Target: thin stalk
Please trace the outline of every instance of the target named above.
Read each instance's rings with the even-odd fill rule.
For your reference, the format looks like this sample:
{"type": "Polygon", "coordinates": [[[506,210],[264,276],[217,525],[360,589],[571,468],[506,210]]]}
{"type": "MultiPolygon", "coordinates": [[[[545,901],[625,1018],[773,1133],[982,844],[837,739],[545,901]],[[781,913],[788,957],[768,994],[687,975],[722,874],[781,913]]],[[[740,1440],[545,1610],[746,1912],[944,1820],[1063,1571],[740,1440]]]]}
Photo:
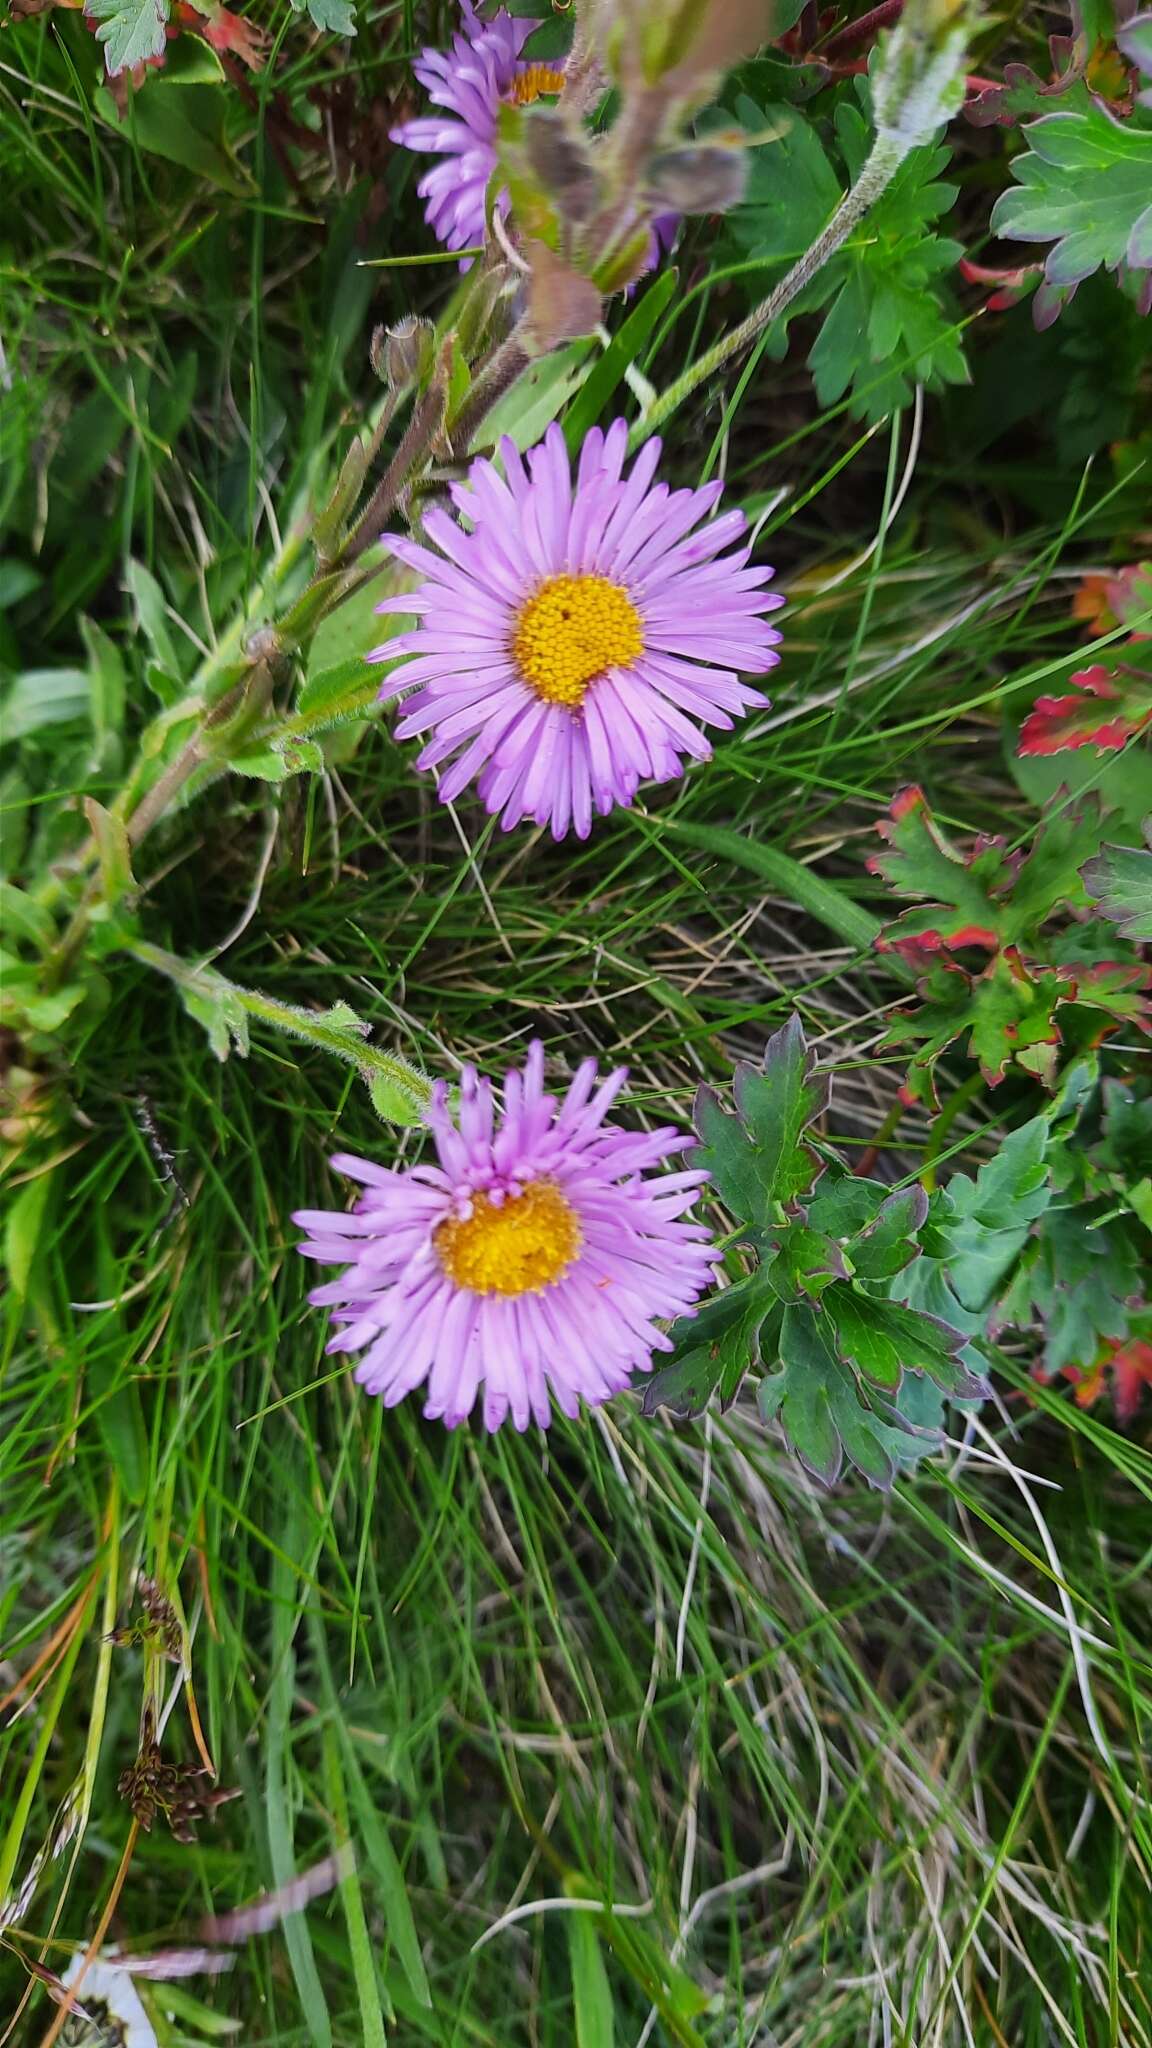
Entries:
{"type": "Polygon", "coordinates": [[[933,1123],[925,1149],[920,1180],[926,1191],[931,1193],[936,1185],[936,1165],[943,1152],[946,1140],[954,1122],[971,1101],[983,1091],[987,1085],[984,1075],[979,1070],[968,1077],[949,1099],[933,1123]]]}
{"type": "Polygon", "coordinates": [[[822,233],[771,292],[746,319],[715,344],[657,399],[633,430],[630,446],[635,447],[645,440],[700,387],[755,341],[811,282],[885,190],[907,153],[907,144],[887,135],[878,137],[856,183],[846,195],[822,233]]]}
{"type": "Polygon", "coordinates": [[[432,1085],[426,1076],[398,1055],[386,1052],[360,1038],[353,1022],[333,1021],[331,1016],[310,1012],[234,983],[212,968],[191,963],[151,942],[125,936],[122,949],[143,964],[164,975],[188,995],[210,1005],[227,1001],[249,1018],[328,1053],[357,1069],[370,1086],[394,1091],[417,1120],[430,1101],[432,1085]]]}

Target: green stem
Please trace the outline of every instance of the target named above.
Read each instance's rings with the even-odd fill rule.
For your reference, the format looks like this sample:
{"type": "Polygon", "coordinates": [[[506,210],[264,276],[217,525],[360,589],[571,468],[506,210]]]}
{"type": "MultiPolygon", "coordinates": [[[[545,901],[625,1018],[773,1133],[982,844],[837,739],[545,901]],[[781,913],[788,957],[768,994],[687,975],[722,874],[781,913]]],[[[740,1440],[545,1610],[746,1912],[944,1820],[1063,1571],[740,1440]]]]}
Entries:
{"type": "Polygon", "coordinates": [[[189,962],[151,942],[125,935],[122,949],[178,986],[183,995],[206,1005],[222,1005],[225,1001],[256,1021],[324,1051],[355,1068],[372,1088],[378,1108],[380,1091],[391,1091],[418,1122],[431,1099],[432,1085],[428,1078],[404,1059],[367,1043],[360,1035],[350,1011],[346,1022],[330,1014],[311,1012],[234,983],[213,968],[189,962]]]}
{"type": "Polygon", "coordinates": [[[634,447],[648,438],[690,395],[757,339],[810,283],[886,189],[907,153],[907,145],[889,135],[877,137],[856,183],[845,196],[822,233],[753,312],[694,363],[656,401],[633,430],[630,446],[634,447]]]}
{"type": "MultiPolygon", "coordinates": [[[[692,824],[674,818],[659,819],[657,829],[749,870],[860,953],[871,952],[883,927],[881,921],[842,891],[787,854],[748,839],[732,829],[692,824]]],[[[902,968],[896,955],[889,962],[896,973],[902,968]]]]}
{"type": "Polygon", "coordinates": [[[933,1123],[925,1149],[920,1180],[927,1192],[932,1192],[936,1185],[935,1167],[945,1147],[946,1140],[954,1122],[971,1101],[983,1091],[987,1085],[983,1073],[976,1071],[967,1078],[949,1099],[933,1123]]]}

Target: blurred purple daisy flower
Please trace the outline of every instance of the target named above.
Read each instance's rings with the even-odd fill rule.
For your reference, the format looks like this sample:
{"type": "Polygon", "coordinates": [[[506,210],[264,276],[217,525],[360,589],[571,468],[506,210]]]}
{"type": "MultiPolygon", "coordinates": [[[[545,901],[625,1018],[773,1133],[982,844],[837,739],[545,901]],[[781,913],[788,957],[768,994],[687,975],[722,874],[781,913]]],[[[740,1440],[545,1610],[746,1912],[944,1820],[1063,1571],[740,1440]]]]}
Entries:
{"type": "Polygon", "coordinates": [[[730,729],[734,716],[769,701],[737,672],[762,674],[776,664],[779,633],[764,620],[783,600],[764,589],[773,571],[750,566],[744,516],[738,509],[710,519],[723,486],[674,490],[653,480],[662,444],[650,438],[624,476],[628,428],[620,419],[605,434],[594,428],[585,439],[574,479],[558,424],[524,460],[507,438],[499,449],[505,475],[483,457],[451,492],[463,525],[438,508],[427,513],[424,530],[440,552],[390,534],[388,546],[424,580],[414,591],[384,601],[378,611],[419,614],[422,625],[388,640],[368,659],[400,662],[380,694],[384,699],[415,687],[396,730],[399,738],[430,733],[417,765],[431,769],[456,756],[438,784],[442,801],[452,801],[475,778],[480,797],[506,830],[525,819],[587,837],[593,814],[631,803],[642,780],[676,779],[685,757],[706,760],[712,751],[698,724],[730,729]]]}
{"type": "Polygon", "coordinates": [[[512,17],[503,9],[489,22],[478,21],[471,0],[461,0],[464,25],[447,51],[426,48],[413,67],[416,77],[427,87],[432,105],[445,111],[410,120],[391,131],[391,139],[407,149],[444,158],[418,182],[417,192],[427,201],[426,218],[437,238],[451,250],[478,245],[485,241],[485,204],[488,185],[497,164],[496,136],[499,107],[504,100],[524,105],[562,89],[563,72],[554,67],[520,61],[524,44],[540,24],[538,20],[512,17]]]}
{"type": "Polygon", "coordinates": [[[518,1430],[549,1423],[552,1399],[568,1417],[608,1399],[671,1343],[656,1323],[692,1313],[720,1257],[702,1224],[683,1220],[707,1174],[703,1171],[651,1172],[691,1141],[674,1127],[638,1134],[603,1121],[628,1072],[619,1068],[600,1083],[592,1058],[580,1066],[562,1103],[544,1090],[542,1046],[533,1041],[524,1067],[505,1076],[503,1116],[496,1115],[491,1082],[464,1067],[455,1118],[441,1082],[426,1114],[440,1163],[390,1171],[358,1157],[337,1155],[332,1165],[366,1189],[351,1212],[302,1211],[293,1220],[308,1233],[301,1252],[347,1270],[310,1296],[345,1326],[328,1344],[328,1352],[363,1351],[355,1378],[390,1407],[426,1383],[425,1415],[455,1427],[469,1416],[482,1386],[484,1426],[494,1432],[509,1415],[518,1430]]]}

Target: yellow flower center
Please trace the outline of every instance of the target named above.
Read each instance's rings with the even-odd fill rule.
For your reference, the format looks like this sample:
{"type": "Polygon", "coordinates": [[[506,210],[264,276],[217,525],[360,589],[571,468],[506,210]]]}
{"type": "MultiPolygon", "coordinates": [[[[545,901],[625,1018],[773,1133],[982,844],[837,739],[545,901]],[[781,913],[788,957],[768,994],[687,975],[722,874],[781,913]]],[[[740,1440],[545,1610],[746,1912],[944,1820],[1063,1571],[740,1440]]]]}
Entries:
{"type": "Polygon", "coordinates": [[[577,1215],[555,1183],[541,1179],[498,1205],[482,1192],[473,1198],[473,1214],[466,1220],[448,1219],[437,1228],[434,1242],[443,1270],[455,1286],[480,1294],[511,1296],[540,1291],[558,1280],[576,1258],[583,1240],[577,1215]]]}
{"type": "Polygon", "coordinates": [[[546,580],[520,610],[512,645],[512,655],[524,680],[546,701],[578,707],[591,683],[612,667],[628,668],[645,649],[640,614],[623,588],[600,575],[557,575],[546,580]]]}
{"type": "Polygon", "coordinates": [[[563,90],[565,80],[563,71],[540,63],[534,63],[514,79],[506,97],[511,104],[525,106],[532,104],[542,96],[556,96],[563,90]]]}

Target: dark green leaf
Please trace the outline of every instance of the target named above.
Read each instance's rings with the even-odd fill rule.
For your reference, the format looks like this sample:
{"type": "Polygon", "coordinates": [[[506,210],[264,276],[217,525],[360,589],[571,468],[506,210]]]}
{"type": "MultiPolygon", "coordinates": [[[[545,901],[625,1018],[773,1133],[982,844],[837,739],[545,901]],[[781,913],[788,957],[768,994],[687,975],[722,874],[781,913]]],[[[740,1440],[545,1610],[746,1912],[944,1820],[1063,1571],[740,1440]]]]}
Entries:
{"type": "Polygon", "coordinates": [[[761,1183],[755,1151],[739,1119],[725,1110],[714,1091],[703,1086],[697,1092],[693,1110],[693,1123],[700,1142],[691,1155],[694,1162],[708,1171],[717,1192],[735,1219],[750,1220],[761,1214],[761,1183]]]}
{"type": "Polygon", "coordinates": [[[847,1278],[848,1272],[841,1249],[830,1239],[798,1222],[790,1225],[768,1241],[774,1255],[766,1260],[764,1271],[772,1287],[782,1301],[792,1303],[819,1296],[834,1280],[847,1278]]]}
{"type": "Polygon", "coordinates": [[[808,1050],[800,1018],[794,1012],[785,1025],[769,1039],[760,1069],[741,1063],[733,1079],[736,1108],[756,1147],[762,1203],[790,1203],[814,1181],[822,1169],[817,1155],[802,1141],[804,1132],[827,1107],[829,1095],[828,1076],[815,1074],[815,1056],[808,1050]]]}
{"type": "MultiPolygon", "coordinates": [[[[887,1489],[897,1469],[912,1465],[936,1448],[941,1440],[938,1394],[936,1413],[915,1396],[908,1418],[894,1405],[885,1414],[864,1398],[852,1372],[834,1353],[827,1339],[825,1319],[808,1307],[786,1309],[780,1342],[781,1371],[761,1381],[757,1402],[764,1421],[777,1416],[793,1451],[813,1475],[830,1486],[839,1474],[845,1455],[872,1485],[887,1489]]],[[[917,1389],[924,1383],[911,1379],[908,1388],[917,1389]]]]}
{"type": "Polygon", "coordinates": [[[852,1175],[836,1177],[830,1172],[823,1177],[816,1192],[807,1206],[806,1217],[810,1226],[846,1244],[864,1230],[881,1209],[890,1192],[884,1183],[852,1175]]]}
{"type": "Polygon", "coordinates": [[[856,1274],[865,1279],[878,1280],[893,1277],[918,1256],[919,1247],[915,1239],[928,1214],[928,1197],[918,1182],[895,1192],[883,1203],[872,1222],[849,1246],[847,1255],[856,1274]]]}
{"type": "Polygon", "coordinates": [[[780,1343],[784,1385],[770,1378],[761,1383],[759,1409],[764,1419],[777,1412],[795,1454],[809,1471],[826,1485],[833,1485],[841,1470],[843,1445],[829,1406],[829,1386],[833,1382],[835,1364],[812,1310],[804,1307],[789,1307],[785,1313],[780,1343]]]}
{"type": "Polygon", "coordinates": [[[987,1391],[956,1360],[964,1335],[944,1323],[893,1301],[870,1296],[840,1283],[827,1291],[820,1304],[834,1331],[835,1348],[844,1362],[883,1388],[895,1393],[905,1371],[926,1373],[945,1391],[965,1398],[987,1391]]]}
{"type": "Polygon", "coordinates": [[[777,1313],[775,1298],[760,1270],[707,1299],[694,1316],[681,1318],[670,1331],[674,1349],[671,1362],[659,1368],[643,1387],[642,1413],[651,1417],[661,1405],[689,1418],[702,1412],[714,1394],[719,1394],[722,1408],[731,1406],[748,1366],[756,1361],[762,1336],[767,1343],[769,1322],[777,1313]]]}

